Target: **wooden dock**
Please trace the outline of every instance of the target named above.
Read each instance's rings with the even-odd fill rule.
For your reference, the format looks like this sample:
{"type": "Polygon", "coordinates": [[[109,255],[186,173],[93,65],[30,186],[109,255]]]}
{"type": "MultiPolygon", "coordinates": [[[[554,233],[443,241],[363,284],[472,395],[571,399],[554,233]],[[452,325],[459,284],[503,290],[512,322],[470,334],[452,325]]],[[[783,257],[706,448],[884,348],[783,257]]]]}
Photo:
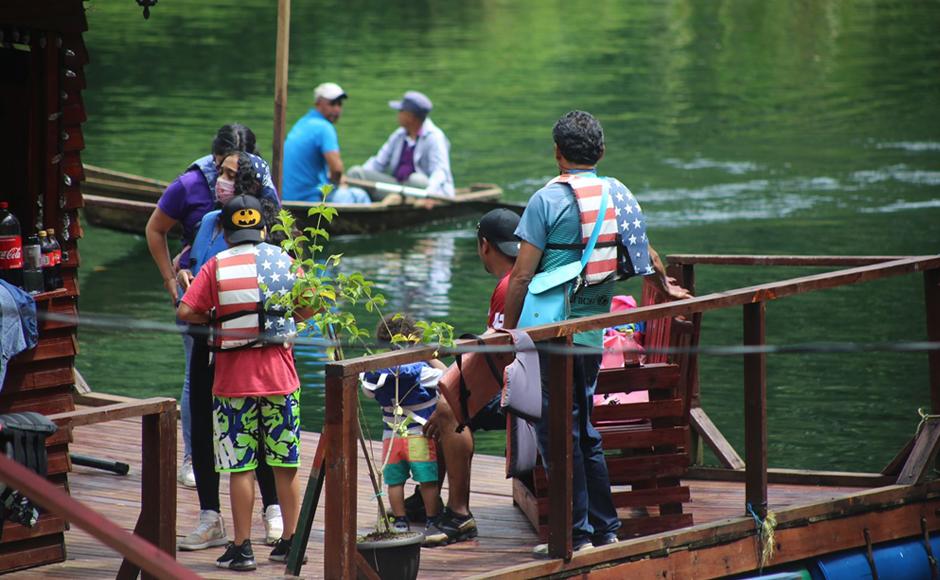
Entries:
{"type": "MultiPolygon", "coordinates": [[[[421,578],[463,577],[490,572],[495,569],[533,562],[529,551],[537,542],[535,533],[522,513],[512,503],[512,484],[504,478],[504,458],[478,455],[474,460],[471,503],[481,534],[476,540],[439,548],[421,550],[421,578]]],[[[128,530],[132,530],[140,510],[140,419],[128,419],[75,429],[72,452],[125,462],[132,466],[129,476],[120,476],[76,465],[68,478],[71,495],[128,530]]],[[[10,578],[57,578],[66,579],[115,577],[122,557],[75,527],[66,533],[67,558],[65,562],[9,574],[10,578]]],[[[742,483],[689,480],[692,499],[689,506],[697,525],[741,516],[745,491],[742,483]]],[[[776,508],[830,499],[859,491],[855,488],[787,485],[770,485],[770,504],[776,508]]],[[[245,578],[253,575],[219,570],[213,564],[223,549],[216,548],[195,552],[178,552],[177,557],[182,564],[207,578],[245,578]]],[[[302,572],[305,578],[323,577],[323,511],[322,506],[315,521],[307,554],[310,560],[302,572]]],[[[365,531],[374,524],[376,513],[364,460],[359,461],[358,527],[365,531]]],[[[198,502],[195,490],[178,486],[178,535],[180,539],[197,524],[198,502]]],[[[259,566],[253,576],[266,578],[282,576],[285,566],[267,561],[268,548],[259,540],[263,535],[258,497],[257,510],[259,516],[253,526],[254,547],[259,566]]],[[[304,432],[302,452],[304,483],[319,438],[319,434],[304,432]]],[[[227,480],[222,479],[222,508],[229,526],[227,480]]]]}

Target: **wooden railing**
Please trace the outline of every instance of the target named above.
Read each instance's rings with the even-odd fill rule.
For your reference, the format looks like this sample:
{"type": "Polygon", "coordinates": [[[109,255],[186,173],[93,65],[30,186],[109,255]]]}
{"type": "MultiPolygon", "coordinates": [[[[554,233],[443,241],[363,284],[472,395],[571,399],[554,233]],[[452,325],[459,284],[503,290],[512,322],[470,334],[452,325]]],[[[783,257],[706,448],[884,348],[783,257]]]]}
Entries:
{"type": "MultiPolygon", "coordinates": [[[[527,329],[534,341],[569,347],[574,333],[647,320],[678,316],[692,317],[696,313],[741,306],[744,313],[744,345],[764,345],[766,303],[789,296],[919,272],[924,274],[927,329],[928,340],[940,342],[940,255],[894,259],[890,257],[812,258],[743,257],[743,263],[774,265],[787,261],[793,265],[821,266],[843,259],[840,264],[857,267],[720,292],[674,302],[582,318],[527,329]]],[[[358,433],[357,406],[359,373],[432,358],[436,351],[431,346],[328,363],[326,367],[326,402],[324,433],[328,441],[325,460],[326,467],[325,546],[324,573],[329,579],[354,577],[356,559],[357,467],[356,444],[358,433]]],[[[572,408],[572,359],[568,353],[551,356],[549,420],[551,424],[549,447],[550,451],[549,496],[551,505],[561,508],[552,510],[549,523],[549,549],[552,557],[570,559],[572,554],[571,502],[572,492],[572,408]]],[[[766,353],[756,352],[743,355],[745,367],[744,380],[746,419],[746,443],[745,458],[746,500],[763,518],[767,503],[767,492],[766,353]]],[[[933,413],[940,413],[940,350],[928,352],[933,413]]],[[[707,256],[673,258],[675,266],[688,272],[687,282],[694,280],[693,263],[706,263],[707,256]]],[[[502,334],[485,337],[487,345],[508,345],[508,337],[502,334]]],[[[457,346],[473,346],[475,341],[460,341],[457,346]]]]}
{"type": "Polygon", "coordinates": [[[47,511],[63,517],[124,556],[117,578],[122,579],[136,578],[143,570],[143,577],[164,579],[195,578],[199,577],[175,561],[176,537],[176,400],[168,398],[153,398],[144,400],[60,413],[48,417],[62,429],[89,426],[111,421],[142,416],[141,512],[132,536],[36,474],[0,454],[0,480],[16,489],[47,511]]]}

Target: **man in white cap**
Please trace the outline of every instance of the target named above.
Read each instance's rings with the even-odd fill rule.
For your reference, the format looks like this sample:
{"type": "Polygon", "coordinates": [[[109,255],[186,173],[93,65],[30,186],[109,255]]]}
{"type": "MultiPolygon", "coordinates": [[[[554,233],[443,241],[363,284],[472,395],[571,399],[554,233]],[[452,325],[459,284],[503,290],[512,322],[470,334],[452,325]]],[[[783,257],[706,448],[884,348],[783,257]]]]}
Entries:
{"type": "Polygon", "coordinates": [[[363,165],[350,169],[349,176],[357,178],[390,183],[395,183],[425,189],[433,195],[454,196],[453,177],[451,173],[449,155],[450,144],[443,131],[434,124],[428,116],[433,106],[428,96],[416,91],[407,91],[401,100],[390,101],[388,106],[398,111],[399,128],[393,132],[380,150],[363,165]]]}
{"type": "Polygon", "coordinates": [[[331,183],[337,187],[345,184],[344,167],[340,154],[337,133],[334,125],[339,120],[347,94],[337,83],[327,82],[317,86],[314,91],[314,107],[294,124],[284,144],[284,166],[282,192],[284,200],[318,201],[322,199],[321,186],[331,183]]]}

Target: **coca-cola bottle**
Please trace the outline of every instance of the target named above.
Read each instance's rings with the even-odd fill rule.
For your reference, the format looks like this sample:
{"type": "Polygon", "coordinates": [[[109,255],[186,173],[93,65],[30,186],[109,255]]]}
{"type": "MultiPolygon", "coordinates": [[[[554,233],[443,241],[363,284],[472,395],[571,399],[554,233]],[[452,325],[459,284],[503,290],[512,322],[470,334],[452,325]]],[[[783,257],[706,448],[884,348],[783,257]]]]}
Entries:
{"type": "Polygon", "coordinates": [[[24,264],[23,273],[24,289],[31,294],[44,291],[44,282],[42,270],[42,247],[40,243],[39,236],[34,234],[28,237],[24,244],[24,264]]]}
{"type": "Polygon", "coordinates": [[[49,242],[53,250],[53,269],[55,281],[55,288],[59,288],[63,287],[63,279],[61,274],[62,252],[60,244],[58,243],[53,227],[46,230],[49,242]]]}
{"type": "Polygon", "coordinates": [[[23,284],[22,270],[23,266],[23,253],[21,231],[18,219],[9,211],[7,202],[0,202],[0,278],[21,288],[23,284]]]}
{"type": "Polygon", "coordinates": [[[45,230],[39,230],[38,235],[40,241],[42,265],[42,271],[44,282],[44,291],[54,290],[56,288],[54,274],[52,268],[54,257],[53,253],[54,251],[49,242],[48,235],[45,230]]]}

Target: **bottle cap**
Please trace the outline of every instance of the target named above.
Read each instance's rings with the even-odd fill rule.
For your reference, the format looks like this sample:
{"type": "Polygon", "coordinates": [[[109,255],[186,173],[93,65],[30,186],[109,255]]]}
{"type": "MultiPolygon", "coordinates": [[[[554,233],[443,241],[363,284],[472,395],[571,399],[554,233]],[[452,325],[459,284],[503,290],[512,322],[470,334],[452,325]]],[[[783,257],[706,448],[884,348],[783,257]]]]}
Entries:
{"type": "Polygon", "coordinates": [[[38,234],[40,238],[45,237],[47,237],[48,233],[44,230],[39,230],[38,234]]]}
{"type": "Polygon", "coordinates": [[[55,232],[54,228],[49,228],[45,230],[49,236],[53,236],[55,232]]]}
{"type": "Polygon", "coordinates": [[[5,209],[9,207],[9,206],[8,202],[4,201],[0,202],[0,209],[5,209]]]}

